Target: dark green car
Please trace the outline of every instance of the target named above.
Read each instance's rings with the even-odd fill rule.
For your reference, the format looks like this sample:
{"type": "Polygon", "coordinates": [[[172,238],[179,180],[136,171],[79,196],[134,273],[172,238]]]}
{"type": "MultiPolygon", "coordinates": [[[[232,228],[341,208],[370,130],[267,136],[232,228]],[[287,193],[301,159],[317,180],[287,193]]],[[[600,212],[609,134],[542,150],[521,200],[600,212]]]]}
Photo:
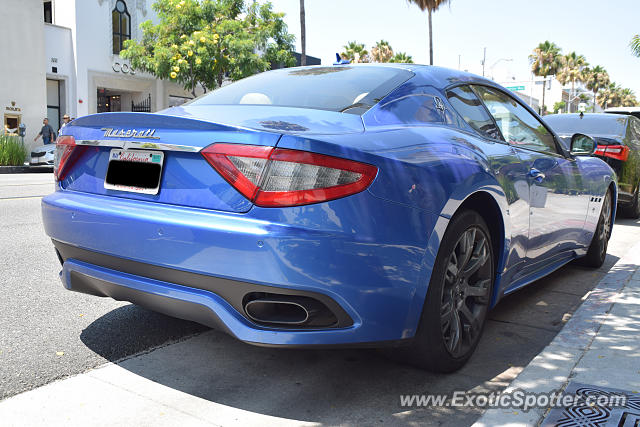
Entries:
{"type": "Polygon", "coordinates": [[[640,218],[640,210],[638,190],[640,179],[640,119],[631,115],[601,113],[597,114],[558,114],[545,116],[544,119],[555,132],[561,137],[563,144],[568,146],[571,136],[575,133],[587,134],[595,139],[598,145],[595,155],[606,161],[615,171],[618,177],[619,192],[618,199],[618,207],[623,215],[633,218],[640,218]]]}

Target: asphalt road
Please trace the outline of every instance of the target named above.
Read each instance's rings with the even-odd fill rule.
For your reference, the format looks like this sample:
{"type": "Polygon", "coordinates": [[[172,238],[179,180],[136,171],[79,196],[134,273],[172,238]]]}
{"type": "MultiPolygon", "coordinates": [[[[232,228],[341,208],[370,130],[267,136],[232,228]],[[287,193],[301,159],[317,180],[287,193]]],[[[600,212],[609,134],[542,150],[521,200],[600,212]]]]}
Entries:
{"type": "Polygon", "coordinates": [[[0,301],[0,399],[100,365],[108,361],[116,361],[163,346],[167,347],[140,358],[123,361],[120,366],[153,381],[207,400],[257,413],[326,424],[413,424],[468,425],[480,415],[478,408],[402,408],[399,404],[399,394],[450,393],[455,390],[474,391],[503,389],[520,371],[559,331],[586,294],[618,259],[640,239],[640,223],[622,219],[616,221],[605,266],[598,270],[591,270],[571,264],[503,300],[492,312],[479,348],[469,364],[454,375],[435,375],[392,362],[374,350],[284,350],[253,347],[239,342],[224,334],[193,323],[167,317],[128,304],[64,291],[58,277],[59,263],[41,225],[40,208],[41,196],[53,191],[52,175],[47,174],[0,175],[0,240],[2,297],[0,301]]]}
{"type": "Polygon", "coordinates": [[[2,296],[0,300],[0,399],[100,365],[109,360],[116,360],[206,330],[203,326],[157,314],[125,303],[65,291],[58,277],[60,266],[51,242],[45,234],[41,219],[40,203],[42,197],[54,190],[52,174],[0,175],[0,240],[2,296]]]}

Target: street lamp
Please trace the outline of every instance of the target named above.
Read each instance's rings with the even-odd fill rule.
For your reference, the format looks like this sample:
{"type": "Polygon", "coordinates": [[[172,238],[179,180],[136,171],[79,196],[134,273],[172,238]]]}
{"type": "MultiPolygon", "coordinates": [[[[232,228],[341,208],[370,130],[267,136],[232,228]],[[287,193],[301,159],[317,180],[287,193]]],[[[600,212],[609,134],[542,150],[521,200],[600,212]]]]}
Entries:
{"type": "MultiPolygon", "coordinates": [[[[578,93],[572,96],[571,93],[569,93],[567,105],[567,109],[568,113],[571,113],[571,108],[573,101],[580,98],[585,92],[578,92],[578,93]]],[[[593,107],[593,112],[595,112],[595,103],[593,107]]],[[[578,108],[579,109],[580,108],[580,104],[579,103],[578,108]]]]}
{"type": "Polygon", "coordinates": [[[491,77],[492,81],[494,79],[493,70],[493,69],[498,63],[502,61],[509,62],[513,61],[513,58],[500,58],[489,68],[491,73],[491,77]]]}

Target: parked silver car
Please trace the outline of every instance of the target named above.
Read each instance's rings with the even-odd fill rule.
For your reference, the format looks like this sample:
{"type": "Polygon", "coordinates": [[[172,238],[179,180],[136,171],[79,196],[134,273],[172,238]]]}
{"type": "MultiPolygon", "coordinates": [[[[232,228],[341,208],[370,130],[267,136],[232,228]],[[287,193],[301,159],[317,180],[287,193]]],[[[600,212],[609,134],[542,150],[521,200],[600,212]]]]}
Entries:
{"type": "Polygon", "coordinates": [[[47,145],[40,146],[36,148],[31,152],[30,157],[29,165],[32,166],[44,166],[42,165],[53,166],[54,164],[54,159],[56,148],[56,144],[45,144],[47,145]]]}

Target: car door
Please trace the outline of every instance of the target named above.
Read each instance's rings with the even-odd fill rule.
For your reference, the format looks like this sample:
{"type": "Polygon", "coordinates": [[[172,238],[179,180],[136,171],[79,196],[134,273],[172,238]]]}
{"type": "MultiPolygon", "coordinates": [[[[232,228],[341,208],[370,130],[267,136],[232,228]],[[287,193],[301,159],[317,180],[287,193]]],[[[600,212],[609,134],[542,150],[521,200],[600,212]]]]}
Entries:
{"type": "MultiPolygon", "coordinates": [[[[618,175],[620,192],[628,193],[628,198],[630,202],[638,189],[638,184],[640,181],[640,119],[629,115],[624,140],[625,149],[620,150],[618,162],[622,163],[621,171],[616,171],[618,175]]],[[[611,153],[612,157],[617,153],[611,153]]]]}
{"type": "Polygon", "coordinates": [[[448,101],[466,124],[484,138],[487,144],[483,149],[488,158],[491,170],[502,188],[507,202],[509,219],[510,245],[505,265],[505,270],[520,271],[520,265],[526,261],[527,244],[529,235],[529,189],[527,177],[527,167],[516,154],[515,150],[505,142],[495,122],[473,89],[467,85],[460,85],[450,88],[446,92],[448,101]]]}
{"type": "Polygon", "coordinates": [[[589,197],[584,188],[578,163],[574,159],[566,157],[556,142],[553,134],[535,115],[530,112],[515,98],[497,89],[475,84],[474,88],[494,119],[504,138],[515,150],[518,156],[527,167],[526,177],[529,187],[529,236],[527,245],[526,258],[530,265],[547,259],[577,248],[581,240],[589,202],[589,197]]]}

